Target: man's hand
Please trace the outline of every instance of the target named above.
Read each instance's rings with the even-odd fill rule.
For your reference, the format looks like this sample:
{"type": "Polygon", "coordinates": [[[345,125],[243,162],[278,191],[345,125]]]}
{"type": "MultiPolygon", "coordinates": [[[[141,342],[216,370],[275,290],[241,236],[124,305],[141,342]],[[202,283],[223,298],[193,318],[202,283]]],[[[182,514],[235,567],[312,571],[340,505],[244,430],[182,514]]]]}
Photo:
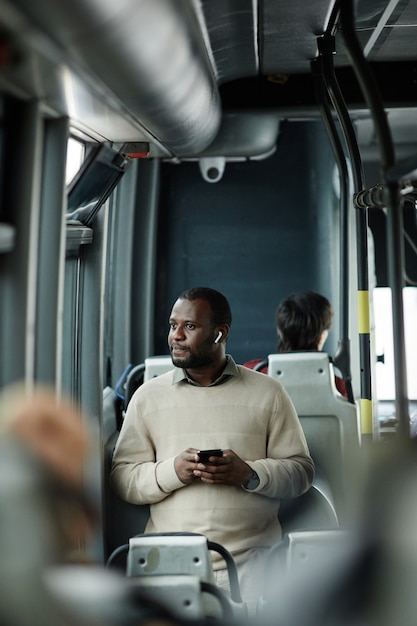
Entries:
{"type": "Polygon", "coordinates": [[[189,448],[182,452],[175,458],[174,465],[175,470],[179,479],[185,484],[189,484],[199,479],[194,475],[194,471],[197,467],[197,463],[199,459],[196,448],[189,448]]]}
{"type": "Polygon", "coordinates": [[[252,473],[251,467],[231,450],[223,450],[223,456],[214,458],[212,462],[208,463],[197,463],[193,471],[194,476],[202,482],[210,484],[219,484],[233,486],[239,486],[245,483],[251,477],[252,473]]]}

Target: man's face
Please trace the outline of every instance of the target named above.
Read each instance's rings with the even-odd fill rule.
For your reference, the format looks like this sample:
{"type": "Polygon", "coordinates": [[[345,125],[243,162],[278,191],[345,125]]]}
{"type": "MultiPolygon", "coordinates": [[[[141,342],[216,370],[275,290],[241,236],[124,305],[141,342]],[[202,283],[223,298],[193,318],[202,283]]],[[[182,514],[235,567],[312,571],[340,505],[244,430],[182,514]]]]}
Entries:
{"type": "Polygon", "coordinates": [[[171,353],[172,361],[175,366],[187,369],[198,369],[214,364],[218,359],[218,351],[214,342],[215,338],[211,320],[211,311],[209,303],[205,300],[199,299],[193,301],[178,299],[174,304],[169,321],[170,330],[168,336],[168,343],[171,353]]]}

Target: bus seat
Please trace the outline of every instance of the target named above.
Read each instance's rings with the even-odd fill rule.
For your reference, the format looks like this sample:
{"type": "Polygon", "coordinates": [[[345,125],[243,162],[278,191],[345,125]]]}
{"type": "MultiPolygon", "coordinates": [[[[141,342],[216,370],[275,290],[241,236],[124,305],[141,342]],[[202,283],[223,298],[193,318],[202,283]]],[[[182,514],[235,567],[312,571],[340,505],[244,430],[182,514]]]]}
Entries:
{"type": "Polygon", "coordinates": [[[286,353],[270,354],[268,358],[268,374],[280,382],[288,392],[293,402],[303,428],[311,454],[319,470],[330,486],[339,519],[342,523],[349,510],[350,502],[354,487],[353,472],[360,448],[359,427],[359,417],[356,405],[349,402],[336,390],[333,367],[326,352],[292,352],[286,353]]]}
{"type": "Polygon", "coordinates": [[[143,381],[144,376],[145,364],[141,363],[131,368],[127,375],[123,388],[123,412],[125,413],[128,404],[133,394],[139,386],[143,381]]]}
{"type": "Polygon", "coordinates": [[[284,499],[280,501],[279,518],[283,536],[291,532],[306,530],[334,530],[339,528],[339,521],[335,508],[334,497],[330,489],[328,482],[320,475],[320,471],[317,469],[313,484],[307,492],[296,498],[284,499]]]}
{"type": "MultiPolygon", "coordinates": [[[[147,596],[141,589],[133,588],[122,572],[106,569],[100,565],[91,563],[71,563],[49,565],[43,570],[33,591],[39,597],[38,606],[42,601],[41,589],[45,588],[48,595],[47,603],[51,605],[51,616],[42,611],[43,619],[39,620],[39,612],[34,612],[34,607],[30,607],[27,600],[27,589],[24,590],[25,598],[25,609],[29,617],[23,621],[19,610],[19,624],[64,624],[98,626],[157,624],[177,624],[172,619],[172,612],[167,610],[164,605],[147,596]]],[[[15,601],[22,604],[22,599],[16,595],[15,601]]],[[[12,623],[9,619],[8,624],[12,623]]]]}
{"type": "Polygon", "coordinates": [[[126,576],[131,577],[156,576],[163,574],[176,574],[180,573],[197,575],[201,580],[213,583],[214,579],[211,561],[209,554],[207,540],[203,535],[175,533],[169,534],[151,533],[138,535],[130,538],[126,567],[126,576]]]}
{"type": "Polygon", "coordinates": [[[323,595],[347,570],[358,549],[357,540],[353,532],[338,529],[336,530],[301,531],[289,533],[270,549],[264,580],[262,596],[258,602],[257,613],[263,617],[274,616],[274,622],[287,623],[289,615],[301,618],[292,620],[289,623],[304,623],[309,609],[324,608],[321,604],[323,595]],[[308,603],[306,608],[303,603],[295,605],[293,595],[294,589],[302,593],[303,601],[308,603]]]}
{"type": "Polygon", "coordinates": [[[125,371],[117,386],[119,396],[123,402],[123,410],[126,411],[129,402],[133,394],[141,384],[157,376],[167,372],[173,368],[172,360],[170,356],[157,356],[147,357],[144,362],[134,366],[129,366],[125,371]]]}
{"type": "Polygon", "coordinates": [[[150,596],[162,601],[178,616],[196,619],[200,617],[219,617],[230,619],[235,615],[247,613],[241,597],[236,565],[230,553],[218,544],[208,541],[204,535],[193,533],[151,533],[134,536],[129,539],[126,563],[126,575],[134,585],[144,588],[150,596]],[[230,595],[225,593],[216,586],[213,571],[210,550],[217,551],[225,560],[229,577],[230,595]]]}
{"type": "Polygon", "coordinates": [[[104,512],[105,554],[106,558],[118,545],[126,542],[129,537],[144,531],[149,515],[149,507],[145,505],[139,506],[128,503],[120,499],[110,487],[109,482],[113,453],[119,433],[119,428],[117,416],[117,396],[112,388],[106,386],[103,396],[103,428],[102,435],[103,445],[104,483],[104,512]]]}
{"type": "Polygon", "coordinates": [[[332,530],[312,530],[291,532],[285,535],[282,541],[271,548],[270,557],[273,564],[275,556],[279,556],[281,565],[283,565],[285,574],[289,574],[291,570],[306,567],[314,568],[316,564],[322,564],[327,559],[332,559],[336,556],[337,558],[350,552],[350,548],[353,538],[350,531],[338,529],[332,530]]]}
{"type": "Polygon", "coordinates": [[[146,382],[149,380],[167,372],[174,368],[172,361],[171,356],[153,356],[145,359],[145,368],[143,381],[146,382]]]}

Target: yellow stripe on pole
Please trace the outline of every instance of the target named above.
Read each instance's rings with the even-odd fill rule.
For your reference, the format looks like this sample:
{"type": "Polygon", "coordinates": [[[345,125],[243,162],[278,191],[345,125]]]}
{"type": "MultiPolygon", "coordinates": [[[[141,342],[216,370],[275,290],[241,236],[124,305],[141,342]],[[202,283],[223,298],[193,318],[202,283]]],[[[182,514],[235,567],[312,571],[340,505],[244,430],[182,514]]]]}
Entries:
{"type": "Polygon", "coordinates": [[[370,333],[370,315],[369,298],[369,294],[368,290],[364,291],[358,291],[358,319],[359,333],[362,334],[370,333]]]}
{"type": "Polygon", "coordinates": [[[373,430],[373,417],[372,419],[373,412],[372,401],[367,399],[360,399],[361,423],[361,431],[363,435],[372,434],[373,430]]]}

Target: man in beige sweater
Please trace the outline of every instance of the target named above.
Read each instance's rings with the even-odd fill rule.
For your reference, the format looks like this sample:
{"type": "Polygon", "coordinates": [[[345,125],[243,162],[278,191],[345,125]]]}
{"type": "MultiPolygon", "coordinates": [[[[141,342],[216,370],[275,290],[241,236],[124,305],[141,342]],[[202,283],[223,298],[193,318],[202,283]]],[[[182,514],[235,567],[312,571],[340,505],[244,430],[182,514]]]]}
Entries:
{"type": "MultiPolygon", "coordinates": [[[[281,529],[278,518],[279,499],[295,497],[307,491],[312,484],[314,468],[298,418],[289,396],[277,381],[239,365],[226,352],[226,341],[231,327],[231,313],[228,301],[221,293],[209,288],[193,288],[181,294],[173,306],[169,322],[168,343],[175,369],[140,386],[131,399],[115,450],[111,479],[113,488],[123,499],[136,504],[150,504],[150,517],[146,532],[198,532],[229,550],[238,566],[242,596],[249,602],[256,602],[256,586],[266,549],[281,539],[281,529]],[[221,448],[223,455],[202,463],[197,450],[221,448]]],[[[224,585],[226,578],[225,564],[219,555],[213,554],[213,566],[218,584],[224,585]]]]}

